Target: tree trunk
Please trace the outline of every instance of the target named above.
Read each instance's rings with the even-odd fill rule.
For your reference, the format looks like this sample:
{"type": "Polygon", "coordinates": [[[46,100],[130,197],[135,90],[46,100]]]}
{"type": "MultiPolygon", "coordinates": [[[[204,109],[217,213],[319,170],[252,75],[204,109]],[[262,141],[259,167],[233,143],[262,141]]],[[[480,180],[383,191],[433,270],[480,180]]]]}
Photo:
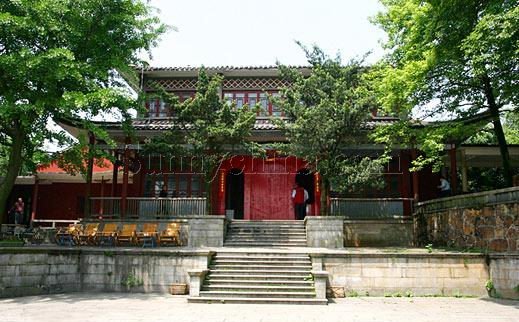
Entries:
{"type": "Polygon", "coordinates": [[[512,175],[510,163],[510,159],[508,147],[503,129],[500,118],[499,107],[496,102],[495,98],[489,78],[485,76],[484,83],[485,93],[491,116],[494,130],[494,132],[497,138],[501,156],[502,160],[503,172],[506,187],[512,187],[512,175]]]}
{"type": "Polygon", "coordinates": [[[0,187],[0,223],[4,223],[7,207],[7,200],[11,192],[18,174],[22,165],[22,155],[23,147],[25,136],[23,132],[19,127],[16,124],[13,130],[14,134],[12,138],[12,145],[9,153],[9,157],[7,167],[7,172],[3,182],[0,187]]]}
{"type": "Polygon", "coordinates": [[[321,202],[320,215],[323,216],[328,216],[330,211],[329,206],[329,201],[328,203],[330,188],[330,183],[329,179],[323,176],[322,175],[321,183],[321,187],[320,204],[321,202]]]}

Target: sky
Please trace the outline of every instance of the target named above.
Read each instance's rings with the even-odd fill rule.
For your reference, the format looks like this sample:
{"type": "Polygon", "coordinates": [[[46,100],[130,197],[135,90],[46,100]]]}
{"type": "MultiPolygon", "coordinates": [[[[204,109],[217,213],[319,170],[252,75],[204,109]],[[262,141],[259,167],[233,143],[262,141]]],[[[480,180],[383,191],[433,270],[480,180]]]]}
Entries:
{"type": "MultiPolygon", "coordinates": [[[[328,54],[334,56],[339,53],[344,61],[354,58],[359,58],[370,52],[366,62],[372,63],[378,60],[382,55],[381,41],[385,34],[368,20],[383,8],[376,0],[272,0],[182,0],[150,0],[150,5],[156,8],[162,22],[173,27],[167,34],[163,35],[157,47],[152,50],[151,57],[147,59],[152,67],[191,66],[263,66],[274,65],[278,61],[287,65],[306,65],[306,60],[303,52],[294,41],[299,41],[307,46],[318,45],[328,54]]],[[[61,149],[51,142],[46,142],[45,150],[54,151],[61,149]]],[[[106,115],[101,115],[95,119],[114,120],[106,115]]],[[[50,122],[48,126],[58,129],[54,123],[50,122]]]]}
{"type": "Polygon", "coordinates": [[[159,46],[153,49],[150,65],[155,67],[178,66],[220,66],[224,65],[243,66],[273,65],[278,61],[284,64],[295,65],[306,65],[305,55],[295,42],[297,40],[306,45],[317,45],[330,55],[340,54],[344,61],[372,52],[366,62],[374,62],[382,56],[381,41],[385,34],[368,20],[383,8],[376,0],[220,0],[216,1],[202,0],[151,0],[150,4],[159,10],[159,16],[164,23],[175,27],[177,31],[170,30],[161,40],[159,46]]]}

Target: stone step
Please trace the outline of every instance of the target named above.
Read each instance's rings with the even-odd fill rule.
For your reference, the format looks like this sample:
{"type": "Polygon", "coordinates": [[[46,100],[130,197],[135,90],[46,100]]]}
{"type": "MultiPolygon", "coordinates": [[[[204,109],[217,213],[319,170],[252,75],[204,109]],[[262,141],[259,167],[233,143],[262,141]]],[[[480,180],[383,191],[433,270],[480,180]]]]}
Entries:
{"type": "Polygon", "coordinates": [[[266,269],[222,269],[224,270],[218,269],[211,269],[210,272],[211,275],[221,273],[229,275],[235,274],[236,275],[267,275],[269,274],[278,276],[279,275],[292,275],[302,277],[306,277],[310,275],[311,270],[300,270],[274,269],[270,270],[266,269]]]}
{"type": "Polygon", "coordinates": [[[231,224],[258,224],[271,225],[288,224],[303,225],[305,224],[303,220],[233,220],[232,219],[231,224]]]}
{"type": "Polygon", "coordinates": [[[246,280],[255,281],[276,282],[280,280],[290,282],[290,281],[299,282],[311,282],[311,280],[305,281],[304,279],[310,277],[310,274],[305,272],[304,274],[289,274],[279,273],[273,274],[272,272],[268,272],[268,274],[263,274],[259,273],[253,274],[234,274],[227,271],[216,272],[212,271],[206,276],[206,280],[209,281],[225,279],[228,280],[246,280]]]}
{"type": "Polygon", "coordinates": [[[287,236],[306,236],[306,231],[303,229],[299,230],[288,230],[283,232],[272,230],[265,230],[256,232],[253,230],[228,230],[231,234],[236,235],[255,235],[276,236],[282,235],[287,236]]]}
{"type": "Polygon", "coordinates": [[[258,242],[224,242],[224,246],[226,247],[230,246],[237,247],[304,247],[308,244],[301,242],[296,242],[298,243],[292,242],[280,243],[258,242]]]}
{"type": "Polygon", "coordinates": [[[281,222],[277,223],[275,222],[267,223],[250,221],[248,222],[232,222],[227,226],[234,227],[249,227],[253,226],[262,227],[291,227],[304,228],[305,224],[301,222],[281,222]]]}
{"type": "Polygon", "coordinates": [[[247,229],[233,230],[231,229],[227,231],[227,235],[234,235],[255,236],[259,235],[270,236],[306,236],[306,232],[304,229],[298,230],[291,230],[257,229],[247,229]]]}
{"type": "Polygon", "coordinates": [[[285,265],[289,266],[290,265],[307,265],[311,266],[311,261],[306,259],[296,260],[252,260],[248,259],[238,260],[223,260],[217,259],[212,261],[212,264],[217,265],[268,265],[277,266],[281,265],[281,266],[285,265]]]}
{"type": "Polygon", "coordinates": [[[315,292],[281,292],[259,291],[200,291],[200,297],[231,297],[260,298],[264,297],[281,298],[289,297],[308,298],[315,298],[315,292]]]}
{"type": "Polygon", "coordinates": [[[213,284],[211,285],[203,285],[202,290],[205,291],[224,291],[228,292],[239,291],[243,291],[254,292],[258,291],[265,292],[315,292],[314,286],[289,286],[267,285],[259,285],[237,284],[230,285],[228,284],[213,284]]]}
{"type": "Polygon", "coordinates": [[[249,255],[242,255],[241,253],[231,254],[225,255],[217,255],[213,257],[213,261],[220,260],[228,260],[233,261],[233,260],[237,261],[248,260],[255,261],[253,260],[262,261],[311,261],[308,255],[293,256],[290,254],[269,254],[271,255],[261,254],[257,255],[253,253],[249,255]]]}
{"type": "Polygon", "coordinates": [[[282,265],[257,265],[253,264],[247,265],[238,265],[234,264],[228,265],[222,264],[210,265],[210,270],[288,270],[307,270],[311,271],[313,265],[287,265],[286,263],[282,265]]]}
{"type": "Polygon", "coordinates": [[[270,225],[229,225],[228,228],[230,230],[252,230],[256,229],[261,230],[266,230],[277,231],[284,230],[290,232],[290,231],[299,232],[305,230],[305,226],[280,225],[278,226],[270,225]]]}
{"type": "Polygon", "coordinates": [[[239,297],[235,298],[231,297],[188,297],[188,303],[204,303],[237,304],[288,304],[311,305],[327,305],[328,303],[327,299],[304,298],[247,298],[239,297]]]}
{"type": "Polygon", "coordinates": [[[310,258],[308,254],[303,252],[297,252],[293,250],[281,250],[277,249],[271,250],[272,249],[266,250],[262,248],[254,249],[247,248],[245,249],[227,249],[223,251],[217,253],[213,258],[219,258],[222,256],[245,256],[250,257],[248,256],[257,257],[279,258],[294,257],[299,257],[310,258]]]}
{"type": "Polygon", "coordinates": [[[243,238],[234,237],[235,236],[228,238],[224,241],[229,242],[268,242],[281,243],[286,242],[291,243],[298,242],[305,243],[308,241],[305,239],[297,238],[247,238],[243,237],[243,238]]]}
{"type": "Polygon", "coordinates": [[[246,279],[240,278],[242,279],[220,278],[210,278],[205,281],[204,285],[259,285],[257,286],[266,285],[279,286],[281,285],[286,286],[290,285],[299,286],[314,286],[313,281],[309,280],[307,281],[299,279],[297,280],[275,279],[268,280],[262,279],[246,279]]]}

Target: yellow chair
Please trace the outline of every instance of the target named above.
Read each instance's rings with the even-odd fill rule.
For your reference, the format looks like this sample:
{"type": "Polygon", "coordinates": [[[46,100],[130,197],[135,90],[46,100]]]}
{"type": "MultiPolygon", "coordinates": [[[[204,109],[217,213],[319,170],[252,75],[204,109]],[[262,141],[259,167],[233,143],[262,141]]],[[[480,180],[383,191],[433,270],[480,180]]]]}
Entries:
{"type": "Polygon", "coordinates": [[[78,240],[80,245],[94,245],[97,232],[99,227],[99,223],[88,223],[90,224],[86,224],[85,228],[81,231],[79,231],[78,236],[78,240]]]}
{"type": "Polygon", "coordinates": [[[146,247],[149,243],[152,248],[153,247],[154,247],[157,242],[158,237],[158,233],[157,229],[158,225],[157,223],[145,223],[141,232],[137,232],[136,236],[137,242],[138,245],[142,244],[143,247],[146,247]]]}
{"type": "Polygon", "coordinates": [[[118,232],[117,237],[117,242],[118,244],[123,243],[133,244],[135,242],[136,234],[136,230],[137,224],[124,224],[121,230],[118,232]]]}
{"type": "Polygon", "coordinates": [[[105,246],[106,244],[109,246],[115,246],[116,242],[118,225],[115,223],[106,223],[103,228],[102,231],[98,232],[96,237],[97,245],[101,246],[105,246]]]}
{"type": "Polygon", "coordinates": [[[180,223],[169,223],[164,231],[162,231],[159,237],[159,244],[162,245],[167,244],[171,244],[177,246],[181,245],[180,240],[180,230],[181,226],[180,223]]]}
{"type": "Polygon", "coordinates": [[[63,227],[58,230],[55,236],[56,243],[59,245],[63,246],[67,244],[70,246],[77,245],[79,244],[79,235],[83,229],[82,225],[80,224],[72,224],[67,227],[63,227]]]}

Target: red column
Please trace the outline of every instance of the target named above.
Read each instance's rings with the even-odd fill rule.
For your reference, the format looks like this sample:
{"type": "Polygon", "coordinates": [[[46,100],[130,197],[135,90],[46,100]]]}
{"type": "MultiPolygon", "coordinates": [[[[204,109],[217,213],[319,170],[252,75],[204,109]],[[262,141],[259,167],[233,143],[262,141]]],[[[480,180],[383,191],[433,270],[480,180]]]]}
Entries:
{"type": "Polygon", "coordinates": [[[452,145],[451,149],[449,151],[450,162],[451,174],[451,190],[454,195],[457,191],[457,169],[456,150],[455,145],[452,145]]]}
{"type": "Polygon", "coordinates": [[[37,176],[35,176],[35,182],[33,190],[32,202],[31,209],[31,217],[30,226],[32,227],[33,222],[36,218],[37,204],[38,196],[39,180],[37,176]]]}
{"type": "MultiPolygon", "coordinates": [[[[413,173],[412,171],[413,192],[413,197],[415,201],[419,201],[420,196],[419,185],[419,175],[418,171],[414,171],[413,173]]],[[[412,149],[411,152],[411,158],[409,164],[411,164],[411,162],[417,158],[417,153],[416,149],[412,149]]]]}
{"type": "Polygon", "coordinates": [[[314,176],[314,185],[315,183],[314,192],[314,210],[313,214],[316,216],[320,216],[321,215],[320,211],[321,211],[321,184],[321,178],[319,173],[315,171],[314,176]]]}
{"type": "Polygon", "coordinates": [[[114,153],[114,160],[113,169],[112,180],[111,193],[111,197],[115,197],[117,195],[117,191],[118,171],[118,164],[117,159],[118,161],[118,155],[116,151],[114,153]]]}
{"type": "Polygon", "coordinates": [[[94,161],[93,154],[91,150],[95,142],[95,136],[90,131],[89,136],[89,156],[87,162],[86,186],[86,189],[84,205],[85,205],[84,210],[85,210],[84,217],[89,217],[92,213],[90,197],[91,197],[92,185],[93,171],[94,161]]]}
{"type": "MultiPolygon", "coordinates": [[[[127,192],[128,188],[129,170],[129,151],[130,153],[128,146],[125,146],[123,158],[123,182],[121,192],[121,219],[125,217],[126,213],[127,205],[127,192]]],[[[128,145],[130,141],[129,137],[126,140],[126,144],[128,145]]]]}
{"type": "MultiPolygon", "coordinates": [[[[104,177],[102,177],[100,191],[100,197],[103,198],[104,196],[104,190],[105,182],[104,177]]],[[[100,206],[99,213],[102,217],[104,210],[104,201],[102,198],[100,201],[100,206]]]]}

